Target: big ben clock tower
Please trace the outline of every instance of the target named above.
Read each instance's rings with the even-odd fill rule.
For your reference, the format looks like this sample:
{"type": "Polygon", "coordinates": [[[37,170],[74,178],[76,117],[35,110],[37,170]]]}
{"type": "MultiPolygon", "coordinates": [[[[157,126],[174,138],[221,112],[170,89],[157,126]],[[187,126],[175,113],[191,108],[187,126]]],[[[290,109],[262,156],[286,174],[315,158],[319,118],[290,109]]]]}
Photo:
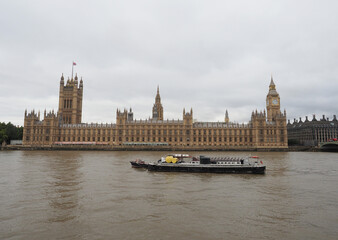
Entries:
{"type": "Polygon", "coordinates": [[[269,91],[266,98],[267,114],[267,119],[270,123],[271,122],[276,120],[276,116],[280,114],[280,98],[278,93],[276,90],[276,88],[272,77],[271,76],[271,81],[269,87],[269,91]]]}

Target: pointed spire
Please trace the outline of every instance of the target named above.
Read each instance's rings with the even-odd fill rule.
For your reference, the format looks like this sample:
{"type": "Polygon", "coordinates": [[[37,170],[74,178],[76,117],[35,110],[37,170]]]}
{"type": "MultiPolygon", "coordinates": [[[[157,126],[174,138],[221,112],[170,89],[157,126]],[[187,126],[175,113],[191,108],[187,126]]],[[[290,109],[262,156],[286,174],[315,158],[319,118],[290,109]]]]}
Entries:
{"type": "Polygon", "coordinates": [[[64,85],[64,77],[62,72],[61,80],[60,81],[60,85],[64,85]]]}
{"type": "Polygon", "coordinates": [[[225,123],[229,123],[229,116],[228,111],[226,108],[225,117],[225,123]]]}
{"type": "Polygon", "coordinates": [[[271,80],[270,85],[276,85],[274,83],[272,73],[271,75],[271,80]]]}
{"type": "Polygon", "coordinates": [[[83,81],[81,76],[80,84],[79,87],[82,88],[83,88],[83,81]]]}
{"type": "Polygon", "coordinates": [[[157,93],[155,99],[155,103],[160,103],[161,100],[159,90],[159,84],[157,87],[157,93]]]}
{"type": "Polygon", "coordinates": [[[270,90],[275,90],[276,88],[275,89],[275,84],[273,80],[273,76],[271,74],[271,79],[269,87],[270,90]]]}
{"type": "Polygon", "coordinates": [[[152,115],[154,116],[151,118],[159,120],[163,120],[163,108],[161,103],[161,99],[159,91],[159,84],[157,87],[157,93],[155,98],[155,102],[153,106],[152,115]]]}

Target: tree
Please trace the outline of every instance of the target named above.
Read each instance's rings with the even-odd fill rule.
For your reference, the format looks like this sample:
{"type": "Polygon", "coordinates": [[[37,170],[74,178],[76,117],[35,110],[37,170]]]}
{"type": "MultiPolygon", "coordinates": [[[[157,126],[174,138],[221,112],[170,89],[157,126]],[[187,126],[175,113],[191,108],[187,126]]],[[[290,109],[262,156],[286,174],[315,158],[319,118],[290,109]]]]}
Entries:
{"type": "Polygon", "coordinates": [[[16,128],[17,132],[17,138],[18,140],[22,140],[23,138],[23,127],[21,126],[16,128]]]}
{"type": "Polygon", "coordinates": [[[22,140],[23,134],[23,127],[17,127],[13,125],[13,124],[9,122],[9,123],[0,122],[0,144],[4,141],[6,141],[7,144],[9,144],[11,140],[22,140]]]}
{"type": "Polygon", "coordinates": [[[5,141],[8,142],[8,136],[6,134],[6,130],[4,129],[0,129],[0,146],[4,140],[5,141]]]}

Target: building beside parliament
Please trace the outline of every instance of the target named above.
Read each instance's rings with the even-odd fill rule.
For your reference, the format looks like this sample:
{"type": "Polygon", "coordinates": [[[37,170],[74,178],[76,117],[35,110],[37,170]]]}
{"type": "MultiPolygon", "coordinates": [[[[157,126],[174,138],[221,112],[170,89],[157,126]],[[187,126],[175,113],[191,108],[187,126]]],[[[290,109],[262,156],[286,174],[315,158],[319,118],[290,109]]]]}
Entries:
{"type": "Polygon", "coordinates": [[[42,147],[65,146],[79,148],[86,146],[99,146],[108,149],[131,149],[135,148],[154,149],[152,148],[201,150],[208,149],[228,150],[263,149],[282,149],[288,147],[287,141],[286,110],[282,113],[280,109],[280,98],[272,78],[266,98],[266,111],[252,111],[250,122],[241,124],[231,122],[227,110],[223,122],[201,122],[193,120],[193,110],[183,110],[182,120],[165,120],[159,89],[158,87],[152,111],[152,118],[144,120],[135,120],[132,110],[116,110],[116,124],[102,124],[98,123],[90,124],[82,122],[83,80],[78,81],[77,75],[65,83],[63,74],[60,83],[58,112],[44,110],[43,118],[39,112],[32,111],[28,114],[25,110],[24,122],[23,146],[42,147]]]}
{"type": "Polygon", "coordinates": [[[287,128],[288,132],[288,137],[290,144],[308,146],[318,146],[322,143],[327,142],[331,139],[338,138],[338,121],[335,114],[333,115],[333,119],[331,120],[324,115],[321,119],[317,120],[314,114],[312,120],[308,120],[308,116],[306,116],[304,122],[300,116],[299,120],[294,119],[293,124],[288,120],[287,128]]]}

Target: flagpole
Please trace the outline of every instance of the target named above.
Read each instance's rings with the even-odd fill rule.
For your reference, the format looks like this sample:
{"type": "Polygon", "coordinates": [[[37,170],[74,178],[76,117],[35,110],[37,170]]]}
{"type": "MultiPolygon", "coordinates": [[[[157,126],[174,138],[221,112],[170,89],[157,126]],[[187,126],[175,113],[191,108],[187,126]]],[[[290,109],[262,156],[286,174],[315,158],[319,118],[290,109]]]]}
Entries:
{"type": "Polygon", "coordinates": [[[72,63],[72,78],[70,79],[73,79],[73,73],[74,61],[72,63]]]}

